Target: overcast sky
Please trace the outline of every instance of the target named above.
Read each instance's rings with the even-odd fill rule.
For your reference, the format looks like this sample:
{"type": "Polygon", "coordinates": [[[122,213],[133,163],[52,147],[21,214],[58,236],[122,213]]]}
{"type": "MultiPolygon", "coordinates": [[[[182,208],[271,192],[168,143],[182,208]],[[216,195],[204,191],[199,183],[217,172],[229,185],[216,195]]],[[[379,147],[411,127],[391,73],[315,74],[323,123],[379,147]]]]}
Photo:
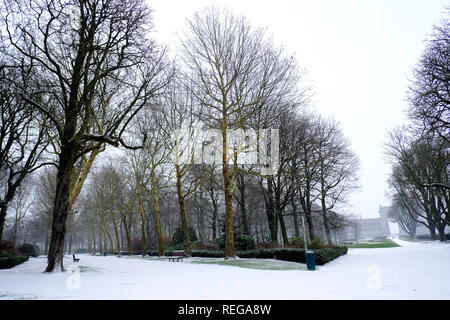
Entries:
{"type": "Polygon", "coordinates": [[[436,0],[333,0],[273,1],[230,0],[226,1],[200,0],[196,1],[148,0],[154,11],[155,38],[174,49],[178,41],[177,35],[183,30],[187,18],[206,6],[213,4],[231,9],[236,13],[246,16],[253,25],[265,27],[276,42],[284,45],[289,52],[295,53],[300,67],[308,69],[308,79],[313,84],[315,93],[313,108],[325,116],[331,116],[340,121],[345,134],[352,142],[353,149],[361,159],[360,182],[362,188],[349,199],[352,206],[352,212],[368,218],[378,216],[379,205],[389,205],[389,200],[386,196],[388,175],[390,170],[383,154],[383,145],[387,140],[387,131],[405,122],[404,110],[407,106],[405,100],[408,83],[412,70],[424,48],[424,40],[431,34],[433,24],[439,23],[443,16],[445,7],[450,5],[450,1],[436,0]]]}

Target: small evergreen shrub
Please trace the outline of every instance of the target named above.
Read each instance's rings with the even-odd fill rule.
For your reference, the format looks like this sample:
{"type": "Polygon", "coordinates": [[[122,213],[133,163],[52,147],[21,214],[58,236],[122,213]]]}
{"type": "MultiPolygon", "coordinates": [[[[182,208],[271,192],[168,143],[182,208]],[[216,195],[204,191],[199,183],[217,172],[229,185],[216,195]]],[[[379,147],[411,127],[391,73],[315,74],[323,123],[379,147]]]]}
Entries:
{"type": "MultiPolygon", "coordinates": [[[[253,250],[255,247],[255,241],[251,236],[243,235],[243,234],[238,236],[234,235],[234,244],[235,250],[253,250]]],[[[217,246],[218,250],[224,250],[225,248],[225,235],[222,235],[214,240],[215,245],[217,246]]]]}
{"type": "MultiPolygon", "coordinates": [[[[182,228],[181,227],[177,227],[172,237],[172,246],[175,246],[184,243],[183,236],[182,228]]],[[[188,230],[189,238],[191,243],[196,242],[198,239],[194,229],[191,227],[189,227],[188,230]]]]}
{"type": "Polygon", "coordinates": [[[328,245],[324,243],[324,241],[320,238],[316,238],[318,239],[314,239],[308,243],[308,249],[316,250],[326,248],[328,247],[328,245]]]}
{"type": "Polygon", "coordinates": [[[238,250],[253,250],[255,247],[255,240],[250,236],[242,234],[242,235],[237,236],[234,240],[235,242],[235,248],[238,250]]]}
{"type": "Polygon", "coordinates": [[[35,257],[37,257],[39,254],[39,249],[37,246],[30,243],[23,243],[22,245],[17,248],[17,249],[21,254],[30,256],[35,257]]]}
{"type": "Polygon", "coordinates": [[[292,237],[294,238],[290,238],[288,241],[289,246],[293,247],[302,248],[304,247],[304,241],[303,237],[292,237]]]}
{"type": "Polygon", "coordinates": [[[28,260],[29,259],[28,255],[23,255],[19,256],[15,256],[7,257],[0,258],[0,269],[7,269],[11,268],[28,260]]]}

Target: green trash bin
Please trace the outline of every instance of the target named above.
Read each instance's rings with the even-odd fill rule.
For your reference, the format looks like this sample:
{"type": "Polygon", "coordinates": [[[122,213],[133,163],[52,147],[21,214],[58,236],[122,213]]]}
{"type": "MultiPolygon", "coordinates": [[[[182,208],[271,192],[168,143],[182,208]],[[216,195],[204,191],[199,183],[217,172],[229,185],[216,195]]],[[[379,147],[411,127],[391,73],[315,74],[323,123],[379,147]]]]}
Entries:
{"type": "Polygon", "coordinates": [[[316,269],[316,265],[315,261],[314,252],[312,251],[307,251],[306,254],[306,259],[307,269],[310,270],[314,270],[316,269]]]}

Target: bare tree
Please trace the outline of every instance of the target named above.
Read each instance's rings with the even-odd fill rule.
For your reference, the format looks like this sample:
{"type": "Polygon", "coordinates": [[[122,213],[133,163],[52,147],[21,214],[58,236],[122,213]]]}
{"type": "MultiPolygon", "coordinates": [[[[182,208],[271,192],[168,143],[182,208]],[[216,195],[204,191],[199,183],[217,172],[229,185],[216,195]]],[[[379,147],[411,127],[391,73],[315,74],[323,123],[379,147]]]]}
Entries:
{"type": "Polygon", "coordinates": [[[85,155],[102,148],[103,144],[128,147],[124,139],[127,128],[134,117],[166,84],[164,54],[146,34],[151,26],[151,11],[141,0],[100,2],[92,0],[84,0],[72,3],[68,2],[49,2],[41,0],[23,1],[18,0],[7,4],[3,20],[10,44],[15,49],[14,56],[17,60],[33,61],[41,78],[43,99],[38,101],[25,92],[21,95],[24,100],[45,116],[54,133],[58,171],[51,240],[46,271],[51,273],[58,264],[63,269],[62,261],[66,220],[70,204],[69,199],[75,165],[85,155]],[[78,15],[74,20],[73,11],[78,15]]]}
{"type": "Polygon", "coordinates": [[[414,70],[414,77],[411,82],[408,95],[410,106],[409,114],[421,132],[427,135],[438,135],[448,143],[450,143],[450,49],[450,21],[449,17],[450,9],[447,9],[446,16],[443,20],[441,25],[435,26],[432,36],[429,40],[417,66],[414,70]]]}
{"type": "Polygon", "coordinates": [[[265,35],[262,29],[256,29],[251,27],[244,17],[234,16],[231,12],[211,7],[200,13],[196,13],[188,23],[188,29],[184,36],[182,43],[182,59],[184,63],[186,84],[190,89],[196,100],[201,107],[201,118],[208,128],[213,128],[220,131],[222,173],[224,181],[224,188],[226,224],[225,258],[234,257],[233,220],[233,182],[236,169],[234,164],[235,154],[228,136],[230,129],[244,129],[249,127],[250,118],[257,116],[261,111],[264,105],[281,97],[285,98],[295,92],[297,76],[294,58],[285,56],[282,48],[275,48],[265,35]]]}
{"type": "Polygon", "coordinates": [[[317,192],[318,192],[322,210],[322,215],[323,223],[327,239],[329,246],[332,242],[330,230],[332,226],[329,217],[329,211],[333,210],[337,204],[344,203],[349,193],[357,188],[357,178],[356,173],[359,167],[359,161],[357,157],[350,148],[350,143],[344,136],[337,122],[332,120],[321,120],[320,129],[321,133],[318,137],[318,149],[317,147],[319,165],[318,172],[319,183],[317,192]]]}
{"type": "Polygon", "coordinates": [[[391,207],[388,213],[388,217],[394,222],[398,223],[401,228],[408,234],[410,239],[414,239],[416,235],[416,229],[418,224],[417,220],[418,220],[417,214],[414,212],[417,211],[410,208],[411,203],[403,201],[400,194],[395,194],[392,203],[391,207]]]}
{"type": "Polygon", "coordinates": [[[412,210],[418,218],[417,222],[424,224],[430,231],[433,240],[435,237],[435,229],[438,230],[441,241],[446,241],[445,228],[450,223],[448,208],[450,204],[450,196],[449,189],[435,186],[432,184],[437,180],[448,186],[449,181],[449,174],[448,169],[450,161],[450,154],[447,152],[448,144],[440,138],[413,138],[409,137],[404,133],[398,130],[391,133],[391,141],[387,147],[387,151],[393,161],[393,167],[390,181],[390,186],[403,202],[403,204],[412,210]],[[414,210],[418,204],[420,210],[414,210]]]}
{"type": "Polygon", "coordinates": [[[27,103],[22,100],[19,96],[17,88],[18,85],[27,85],[33,81],[33,68],[22,63],[17,65],[8,66],[2,65],[9,60],[5,54],[0,53],[2,61],[0,65],[0,181],[0,243],[2,239],[5,221],[8,210],[8,206],[15,196],[17,191],[27,175],[36,170],[44,164],[41,160],[41,156],[45,150],[47,145],[47,141],[45,137],[45,130],[39,127],[41,120],[36,112],[27,108],[27,103]]]}

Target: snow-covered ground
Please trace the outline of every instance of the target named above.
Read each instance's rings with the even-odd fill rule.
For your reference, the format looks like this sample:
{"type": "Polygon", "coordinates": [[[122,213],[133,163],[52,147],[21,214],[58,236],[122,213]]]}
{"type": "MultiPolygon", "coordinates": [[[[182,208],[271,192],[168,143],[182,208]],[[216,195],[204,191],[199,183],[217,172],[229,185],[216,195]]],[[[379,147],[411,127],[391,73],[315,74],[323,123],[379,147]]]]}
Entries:
{"type": "Polygon", "coordinates": [[[299,270],[259,270],[213,264],[201,264],[193,263],[194,258],[187,259],[183,262],[172,262],[136,257],[125,257],[80,255],[81,261],[74,265],[70,255],[65,260],[65,266],[73,271],[48,274],[43,272],[46,265],[46,257],[31,258],[26,262],[14,268],[0,271],[0,299],[183,299],[221,299],[225,300],[244,299],[256,300],[265,299],[279,300],[302,299],[450,299],[450,243],[429,242],[425,243],[413,243],[396,240],[403,247],[372,249],[349,249],[349,253],[319,268],[315,271],[299,270]]]}

